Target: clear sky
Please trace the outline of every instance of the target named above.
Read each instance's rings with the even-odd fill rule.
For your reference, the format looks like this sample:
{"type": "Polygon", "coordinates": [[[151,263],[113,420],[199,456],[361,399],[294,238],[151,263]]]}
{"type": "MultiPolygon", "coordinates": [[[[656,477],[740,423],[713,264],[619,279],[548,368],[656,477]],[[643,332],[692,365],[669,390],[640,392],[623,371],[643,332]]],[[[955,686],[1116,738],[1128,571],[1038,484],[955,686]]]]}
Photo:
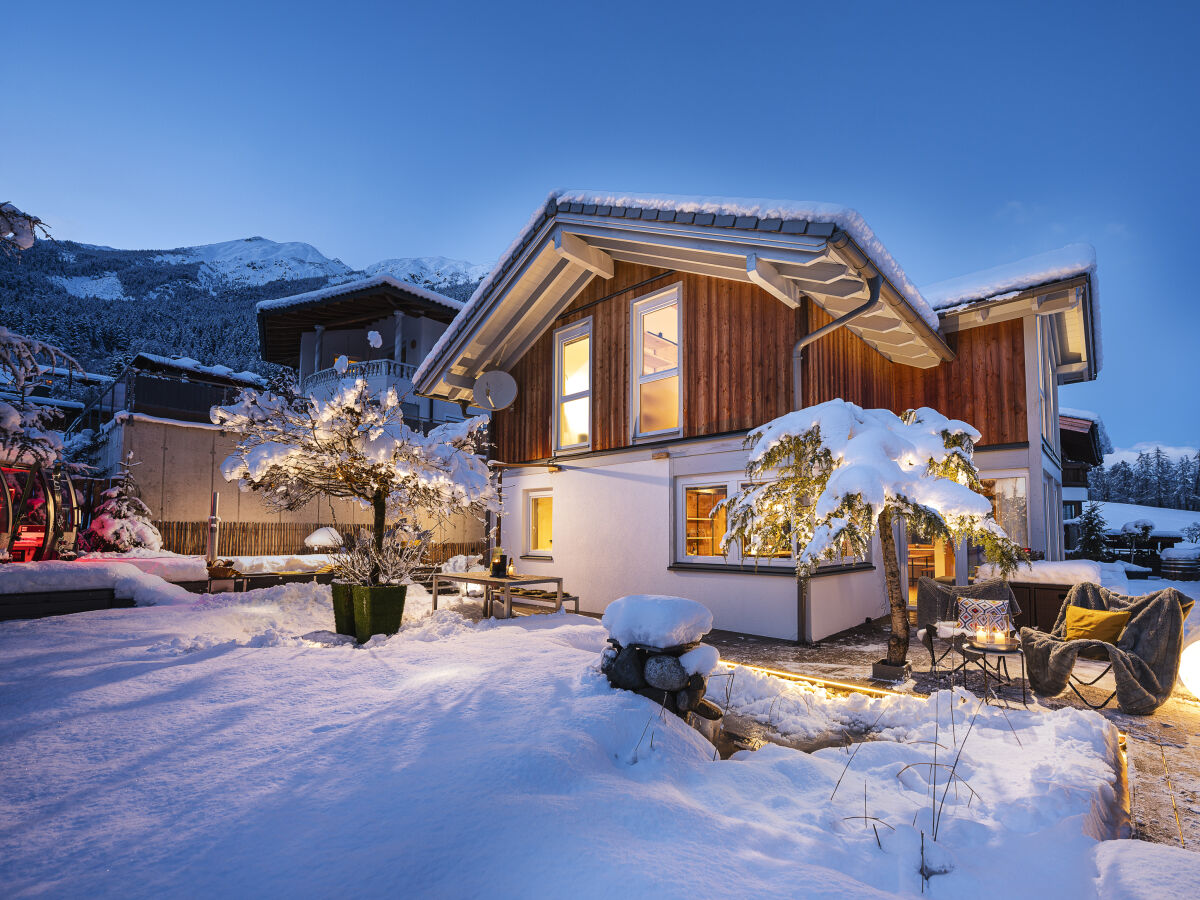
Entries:
{"type": "Polygon", "coordinates": [[[552,187],[831,201],[858,208],[914,280],[923,284],[1084,239],[1098,247],[1106,363],[1097,383],[1063,389],[1063,404],[1099,411],[1118,447],[1149,440],[1180,446],[1199,445],[1197,254],[1197,4],[1061,3],[672,3],[245,2],[235,3],[9,3],[2,18],[9,53],[0,111],[7,160],[4,197],[50,221],[58,237],[125,248],[166,248],[256,235],[307,242],[355,267],[395,256],[443,255],[493,263],[552,187]]]}

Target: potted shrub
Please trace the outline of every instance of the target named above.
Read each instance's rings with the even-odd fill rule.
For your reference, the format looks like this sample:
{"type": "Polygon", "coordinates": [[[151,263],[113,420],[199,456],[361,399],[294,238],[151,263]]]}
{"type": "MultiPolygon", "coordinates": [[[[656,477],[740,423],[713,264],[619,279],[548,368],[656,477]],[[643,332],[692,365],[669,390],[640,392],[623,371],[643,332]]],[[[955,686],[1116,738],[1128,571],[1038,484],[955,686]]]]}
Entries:
{"type": "Polygon", "coordinates": [[[873,678],[896,681],[907,677],[909,636],[907,601],[903,594],[893,526],[900,516],[924,536],[956,542],[965,538],[979,545],[1006,578],[1027,555],[995,521],[990,500],[985,495],[971,456],[979,433],[967,423],[948,419],[929,407],[907,411],[902,417],[883,409],[866,410],[840,398],[783,415],[748,434],[747,487],[714,508],[711,516],[725,509],[728,523],[721,547],[726,550],[737,542],[755,554],[772,554],[791,545],[800,590],[806,590],[806,580],[822,560],[867,555],[874,534],[880,537],[891,624],[887,655],[873,666],[873,678]]]}
{"type": "Polygon", "coordinates": [[[352,499],[372,510],[372,526],[356,533],[337,557],[341,584],[334,589],[335,626],[340,633],[369,637],[375,633],[394,633],[399,626],[405,592],[401,584],[428,544],[428,532],[457,514],[476,515],[499,507],[485,458],[477,452],[482,443],[485,416],[446,424],[423,434],[404,425],[399,397],[393,388],[380,397],[361,378],[324,398],[245,390],[232,405],[212,408],[211,419],[237,438],[235,449],[223,465],[222,474],[245,490],[261,491],[267,505],[293,511],[322,496],[352,499]],[[419,521],[430,526],[423,538],[399,524],[419,521]]]}

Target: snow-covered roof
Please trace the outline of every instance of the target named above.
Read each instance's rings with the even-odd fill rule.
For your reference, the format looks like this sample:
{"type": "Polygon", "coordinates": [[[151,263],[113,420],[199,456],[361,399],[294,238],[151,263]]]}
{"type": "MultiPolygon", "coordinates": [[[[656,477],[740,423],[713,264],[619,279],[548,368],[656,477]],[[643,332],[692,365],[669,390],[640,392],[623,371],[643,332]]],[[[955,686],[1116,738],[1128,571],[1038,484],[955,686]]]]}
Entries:
{"type": "MultiPolygon", "coordinates": [[[[479,286],[415,373],[414,381],[423,392],[437,391],[453,361],[445,357],[453,350],[461,358],[458,343],[492,322],[492,299],[507,290],[506,285],[526,275],[517,262],[534,269],[538,260],[525,258],[542,246],[545,229],[557,218],[572,216],[570,234],[580,233],[596,243],[584,241],[582,250],[621,260],[621,251],[612,245],[622,239],[589,233],[588,229],[636,228],[646,242],[679,238],[679,226],[703,227],[705,240],[743,246],[743,255],[770,257],[769,250],[790,243],[814,256],[826,252],[833,268],[846,261],[830,248],[830,238],[841,248],[853,241],[859,261],[853,267],[873,267],[884,276],[888,308],[875,321],[895,320],[863,339],[876,342],[899,341],[880,352],[902,356],[907,364],[930,365],[953,356],[938,333],[938,315],[857,211],[834,203],[572,190],[551,192],[479,286]]],[[[793,271],[773,282],[780,291],[795,291],[811,296],[837,316],[848,310],[829,309],[825,293],[835,297],[835,302],[861,304],[854,291],[821,290],[836,281],[845,288],[848,282],[862,273],[833,274],[824,285],[812,283],[802,271],[793,271]]],[[[680,271],[689,271],[686,251],[677,246],[663,264],[680,271]]],[[[458,391],[471,373],[453,376],[454,385],[443,390],[458,391]]],[[[710,252],[708,269],[696,264],[692,270],[712,275],[714,256],[710,252]]],[[[481,354],[473,353],[472,360],[488,362],[481,354]]],[[[861,283],[862,298],[866,296],[865,280],[861,283]]]]}
{"type": "Polygon", "coordinates": [[[136,368],[147,368],[171,371],[186,375],[194,375],[259,388],[266,387],[266,381],[258,374],[248,371],[236,372],[226,365],[207,365],[188,357],[167,357],[139,351],[131,364],[136,368]]]}
{"type": "Polygon", "coordinates": [[[1113,446],[1101,417],[1096,413],[1091,411],[1060,406],[1059,411],[1060,418],[1065,417],[1087,421],[1092,423],[1096,426],[1099,438],[1099,448],[1102,455],[1113,452],[1113,446]]]}
{"type": "Polygon", "coordinates": [[[1007,293],[1018,292],[1041,285],[1096,272],[1096,251],[1089,243],[1074,243],[1064,247],[990,268],[927,285],[921,289],[923,296],[934,309],[945,310],[978,300],[993,299],[1007,293]]]}
{"type": "Polygon", "coordinates": [[[261,301],[255,306],[259,312],[320,303],[327,300],[341,297],[348,294],[385,286],[408,292],[421,299],[458,311],[464,306],[461,302],[436,292],[398,279],[388,274],[380,274],[369,278],[346,282],[309,292],[261,301]]]}
{"type": "Polygon", "coordinates": [[[748,198],[730,198],[644,193],[626,194],[597,191],[572,190],[559,193],[556,198],[559,203],[576,203],[591,205],[703,214],[759,220],[739,227],[757,228],[763,221],[798,222],[832,225],[848,233],[882,273],[934,330],[939,326],[934,310],[859,213],[851,208],[827,202],[748,198]]]}

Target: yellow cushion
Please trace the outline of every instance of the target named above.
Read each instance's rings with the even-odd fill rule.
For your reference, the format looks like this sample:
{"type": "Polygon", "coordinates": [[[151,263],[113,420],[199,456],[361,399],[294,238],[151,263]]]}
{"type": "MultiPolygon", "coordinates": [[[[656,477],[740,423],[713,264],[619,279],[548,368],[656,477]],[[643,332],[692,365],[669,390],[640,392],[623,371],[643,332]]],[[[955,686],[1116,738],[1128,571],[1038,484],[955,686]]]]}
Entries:
{"type": "Polygon", "coordinates": [[[1132,614],[1127,611],[1109,611],[1088,609],[1071,605],[1066,610],[1064,639],[1068,641],[1082,639],[1098,640],[1115,645],[1132,614]]]}

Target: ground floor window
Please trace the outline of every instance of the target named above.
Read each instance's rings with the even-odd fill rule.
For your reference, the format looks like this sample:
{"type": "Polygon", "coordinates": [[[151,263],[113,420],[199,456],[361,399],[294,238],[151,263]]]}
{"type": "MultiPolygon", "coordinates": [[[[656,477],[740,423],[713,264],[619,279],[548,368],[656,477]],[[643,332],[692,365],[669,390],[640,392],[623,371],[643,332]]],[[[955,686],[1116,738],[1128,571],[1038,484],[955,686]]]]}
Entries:
{"type": "Polygon", "coordinates": [[[527,493],[527,543],[526,552],[530,555],[551,555],[553,548],[553,500],[550,491],[532,491],[527,493]]]}
{"type": "MultiPolygon", "coordinates": [[[[750,553],[740,542],[729,548],[728,555],[722,554],[721,541],[726,531],[727,519],[723,508],[714,515],[709,515],[716,506],[748,485],[740,473],[730,473],[723,475],[696,476],[679,479],[676,485],[676,562],[728,563],[789,568],[793,566],[794,547],[790,545],[770,548],[757,554],[750,553]]],[[[866,562],[870,559],[847,556],[822,562],[823,567],[866,562]]]]}

